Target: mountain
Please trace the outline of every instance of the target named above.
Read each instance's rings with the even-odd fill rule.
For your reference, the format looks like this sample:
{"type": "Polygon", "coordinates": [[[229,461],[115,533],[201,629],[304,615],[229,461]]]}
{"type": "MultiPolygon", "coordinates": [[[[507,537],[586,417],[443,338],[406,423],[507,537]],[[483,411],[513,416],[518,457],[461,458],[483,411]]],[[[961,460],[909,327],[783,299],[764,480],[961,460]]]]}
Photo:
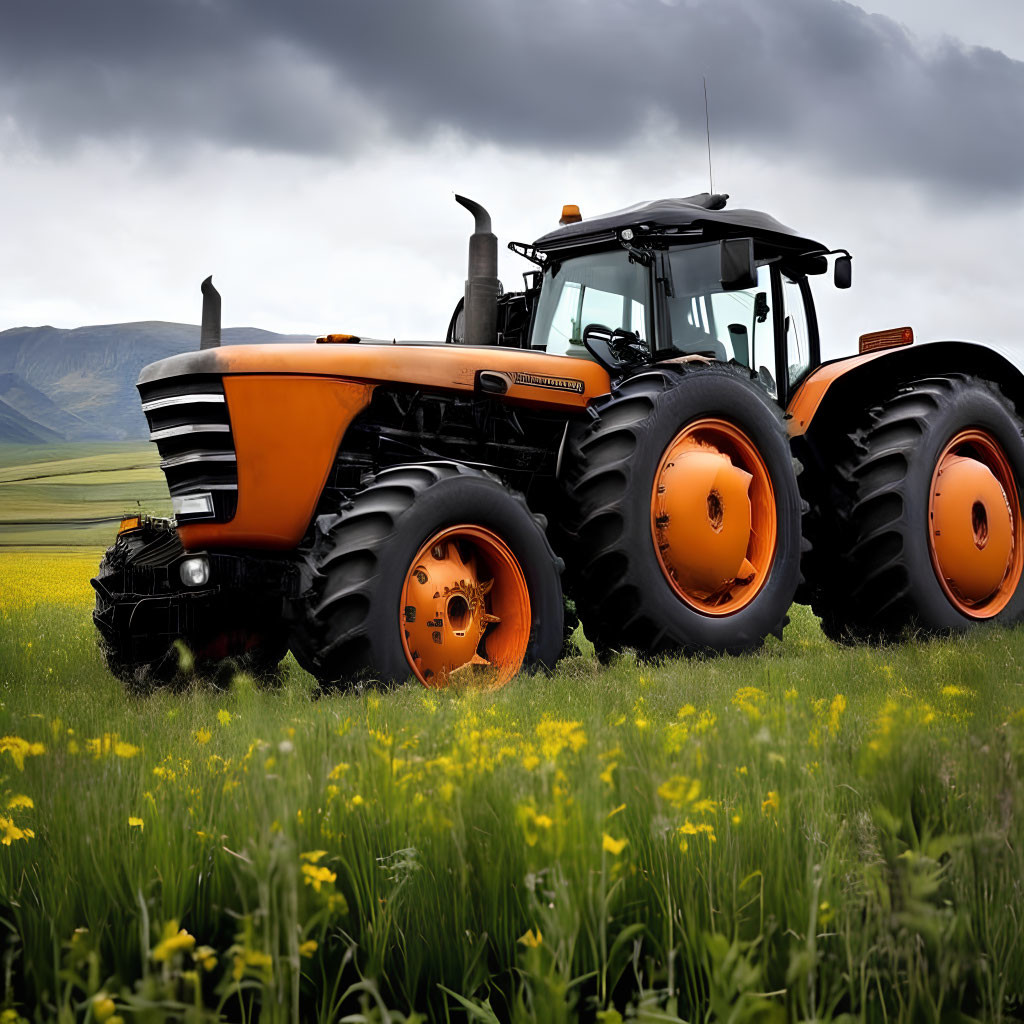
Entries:
{"type": "Polygon", "coordinates": [[[0,373],[0,401],[32,422],[48,429],[58,439],[73,435],[86,439],[109,439],[111,435],[99,424],[93,425],[72,413],[66,411],[15,373],[0,373]]]}
{"type": "MultiPolygon", "coordinates": [[[[148,433],[135,386],[140,370],[151,362],[199,348],[199,326],[152,321],[61,329],[50,327],[18,327],[0,333],[0,441],[22,441],[37,432],[40,440],[145,439],[148,433]]],[[[314,340],[307,336],[276,334],[254,328],[229,328],[222,331],[223,344],[306,343],[314,340]]]]}
{"type": "Polygon", "coordinates": [[[58,442],[64,439],[62,435],[30,419],[4,402],[0,399],[0,441],[19,443],[49,443],[58,442]]]}

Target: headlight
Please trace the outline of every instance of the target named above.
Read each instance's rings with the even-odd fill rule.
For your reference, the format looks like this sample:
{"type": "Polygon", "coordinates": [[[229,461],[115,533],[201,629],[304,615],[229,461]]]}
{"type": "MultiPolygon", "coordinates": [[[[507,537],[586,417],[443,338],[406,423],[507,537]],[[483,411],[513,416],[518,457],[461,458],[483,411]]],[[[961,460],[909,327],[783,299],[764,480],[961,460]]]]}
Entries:
{"type": "Polygon", "coordinates": [[[204,585],[208,582],[210,574],[209,562],[206,557],[191,557],[182,561],[179,567],[180,577],[183,584],[189,587],[199,587],[204,585]]]}
{"type": "Polygon", "coordinates": [[[175,515],[192,516],[212,515],[214,511],[212,495],[208,492],[188,495],[172,496],[172,507],[175,515]]]}

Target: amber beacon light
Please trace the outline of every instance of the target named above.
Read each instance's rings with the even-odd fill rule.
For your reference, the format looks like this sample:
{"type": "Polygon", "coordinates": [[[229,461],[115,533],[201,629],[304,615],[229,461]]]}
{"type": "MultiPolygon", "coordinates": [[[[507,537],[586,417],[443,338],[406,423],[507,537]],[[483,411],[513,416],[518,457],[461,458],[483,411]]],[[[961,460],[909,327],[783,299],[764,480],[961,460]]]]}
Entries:
{"type": "Polygon", "coordinates": [[[912,344],[914,340],[912,327],[902,327],[873,332],[861,335],[859,339],[859,352],[863,354],[891,348],[906,346],[912,344]]]}

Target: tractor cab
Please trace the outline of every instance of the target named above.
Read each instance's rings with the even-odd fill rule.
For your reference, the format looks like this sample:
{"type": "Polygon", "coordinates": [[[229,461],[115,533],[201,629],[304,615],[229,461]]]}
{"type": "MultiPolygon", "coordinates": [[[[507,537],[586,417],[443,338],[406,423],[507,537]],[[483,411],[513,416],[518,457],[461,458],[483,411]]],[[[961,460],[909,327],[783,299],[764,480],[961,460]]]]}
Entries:
{"type": "MultiPolygon", "coordinates": [[[[537,264],[540,270],[529,276],[526,297],[532,300],[528,347],[553,354],[595,359],[611,371],[667,360],[735,362],[751,369],[772,397],[784,405],[808,372],[820,363],[820,345],[808,277],[827,272],[829,249],[797,234],[767,214],[746,210],[724,211],[726,196],[705,195],[647,203],[591,220],[567,223],[528,246],[514,243],[509,247],[537,264]]],[[[837,269],[837,285],[849,285],[848,254],[842,252],[837,269]]]]}

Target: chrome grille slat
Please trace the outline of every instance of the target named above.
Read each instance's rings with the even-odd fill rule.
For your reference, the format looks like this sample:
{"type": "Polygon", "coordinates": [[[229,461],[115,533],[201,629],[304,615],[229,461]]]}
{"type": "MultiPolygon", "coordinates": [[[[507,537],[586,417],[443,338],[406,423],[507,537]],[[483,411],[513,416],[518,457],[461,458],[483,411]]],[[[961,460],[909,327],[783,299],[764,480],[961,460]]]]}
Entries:
{"type": "Polygon", "coordinates": [[[169,407],[202,403],[211,403],[226,404],[226,397],[222,394],[197,393],[189,395],[173,396],[157,399],[142,403],[142,412],[147,413],[156,410],[169,407]]]}
{"type": "Polygon", "coordinates": [[[235,453],[217,451],[219,452],[193,452],[171,457],[160,462],[161,469],[168,469],[183,465],[209,462],[226,463],[233,463],[237,462],[235,453]]]}
{"type": "Polygon", "coordinates": [[[159,429],[150,432],[149,439],[155,441],[173,437],[183,436],[192,434],[215,433],[231,433],[229,424],[209,423],[197,423],[159,429]]]}

